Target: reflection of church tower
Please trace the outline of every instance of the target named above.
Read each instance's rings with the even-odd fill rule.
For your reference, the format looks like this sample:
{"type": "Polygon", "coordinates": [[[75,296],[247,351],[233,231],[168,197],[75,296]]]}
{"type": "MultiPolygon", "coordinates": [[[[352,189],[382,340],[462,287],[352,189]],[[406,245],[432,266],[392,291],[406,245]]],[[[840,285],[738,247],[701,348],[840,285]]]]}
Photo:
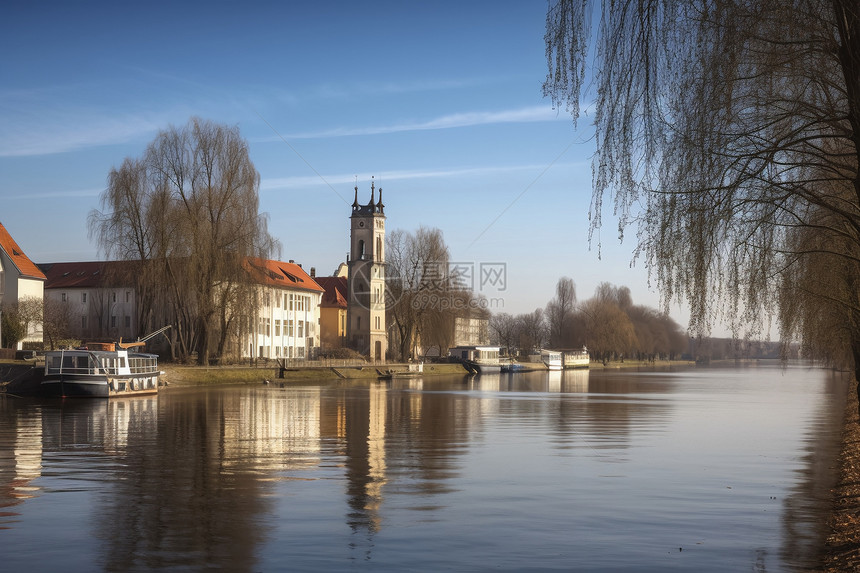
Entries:
{"type": "Polygon", "coordinates": [[[379,189],[379,201],[375,202],[375,185],[372,181],[370,202],[366,205],[358,205],[358,186],[355,187],[355,198],[350,219],[351,223],[350,253],[348,261],[348,278],[347,339],[351,347],[374,360],[384,361],[387,349],[387,334],[385,320],[385,260],[384,256],[385,228],[384,206],[382,200],[382,188],[379,189]]]}

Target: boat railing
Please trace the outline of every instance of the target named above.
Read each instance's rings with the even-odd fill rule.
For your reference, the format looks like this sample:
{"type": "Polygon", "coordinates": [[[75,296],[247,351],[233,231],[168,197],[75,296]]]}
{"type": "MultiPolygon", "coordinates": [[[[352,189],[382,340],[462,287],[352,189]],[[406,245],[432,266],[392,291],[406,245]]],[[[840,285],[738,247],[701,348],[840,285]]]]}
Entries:
{"type": "Polygon", "coordinates": [[[129,357],[129,365],[131,374],[142,374],[151,373],[157,370],[157,358],[153,357],[129,357]]]}

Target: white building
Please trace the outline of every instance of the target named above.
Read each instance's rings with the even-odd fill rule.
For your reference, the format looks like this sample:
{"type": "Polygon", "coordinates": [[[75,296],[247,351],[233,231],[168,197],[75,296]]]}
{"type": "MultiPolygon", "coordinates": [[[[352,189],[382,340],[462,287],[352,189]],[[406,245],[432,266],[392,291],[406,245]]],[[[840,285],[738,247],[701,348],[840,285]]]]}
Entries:
{"type": "MultiPolygon", "coordinates": [[[[15,304],[30,299],[36,299],[40,304],[43,300],[44,286],[46,278],[39,268],[31,261],[1,223],[0,226],[0,303],[7,304],[15,304]]],[[[25,342],[42,342],[42,322],[28,322],[26,334],[16,347],[20,350],[25,342]]]]}
{"type": "Polygon", "coordinates": [[[126,261],[94,261],[90,262],[69,262],[41,264],[47,278],[45,286],[45,299],[59,304],[58,308],[66,308],[69,336],[85,341],[97,339],[134,340],[138,335],[136,289],[131,285],[125,284],[119,277],[130,275],[122,272],[123,267],[137,263],[126,261]]]}
{"type": "MultiPolygon", "coordinates": [[[[324,290],[297,263],[248,258],[243,265],[256,286],[256,292],[245,300],[227,339],[225,357],[242,358],[290,358],[305,359],[315,357],[320,345],[320,304],[324,290]]],[[[41,265],[47,276],[45,297],[67,307],[70,336],[81,340],[118,339],[132,340],[145,333],[138,332],[138,313],[136,291],[133,285],[124,283],[122,277],[134,276],[126,268],[137,263],[130,261],[55,263],[41,265]]],[[[170,317],[169,300],[158,300],[163,307],[154,309],[156,316],[170,317]]]]}
{"type": "Polygon", "coordinates": [[[241,353],[242,357],[265,358],[309,359],[315,358],[320,345],[320,305],[324,289],[307,274],[301,266],[291,261],[287,262],[249,258],[244,262],[254,282],[258,284],[259,307],[256,318],[256,328],[245,334],[241,353]]]}

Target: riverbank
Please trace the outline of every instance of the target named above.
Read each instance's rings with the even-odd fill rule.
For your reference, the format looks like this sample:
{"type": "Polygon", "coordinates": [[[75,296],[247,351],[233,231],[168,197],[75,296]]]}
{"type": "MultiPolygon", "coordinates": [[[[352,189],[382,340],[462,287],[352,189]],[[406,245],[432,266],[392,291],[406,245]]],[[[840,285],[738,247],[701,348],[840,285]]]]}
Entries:
{"type": "MultiPolygon", "coordinates": [[[[205,367],[162,364],[165,374],[165,378],[169,387],[196,386],[218,384],[257,384],[264,383],[309,382],[343,379],[356,380],[375,380],[388,371],[405,372],[409,369],[407,364],[394,364],[332,367],[324,366],[285,368],[282,378],[280,368],[272,367],[223,366],[205,367]]],[[[424,364],[422,376],[449,375],[464,375],[468,373],[461,364],[424,364]]]]}
{"type": "Polygon", "coordinates": [[[829,533],[825,546],[822,573],[838,573],[852,571],[860,571],[860,417],[858,417],[858,397],[853,385],[847,396],[841,440],[841,450],[838,461],[838,482],[833,491],[831,514],[828,525],[829,533]]]}

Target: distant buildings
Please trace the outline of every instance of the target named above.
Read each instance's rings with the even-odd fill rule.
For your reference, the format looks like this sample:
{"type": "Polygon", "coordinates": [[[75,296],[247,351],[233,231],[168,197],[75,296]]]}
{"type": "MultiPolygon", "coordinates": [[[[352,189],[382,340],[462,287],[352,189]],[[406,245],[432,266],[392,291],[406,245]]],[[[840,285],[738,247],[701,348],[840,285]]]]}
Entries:
{"type": "MultiPolygon", "coordinates": [[[[231,319],[213,318],[211,340],[218,340],[219,355],[226,359],[314,359],[323,351],[348,347],[375,361],[384,362],[388,352],[389,335],[386,320],[385,216],[381,190],[372,181],[369,203],[359,204],[357,185],[350,215],[350,248],[347,260],[332,277],[316,277],[291,260],[285,262],[248,257],[241,261],[246,277],[228,285],[246,284],[237,299],[229,304],[231,319]]],[[[179,323],[170,297],[181,296],[136,286],[146,263],[139,261],[93,261],[34,264],[0,224],[0,302],[7,304],[29,299],[42,303],[47,344],[102,340],[134,340],[147,334],[146,330],[179,323]]],[[[488,340],[486,313],[466,312],[446,323],[444,341],[456,344],[484,345],[488,340]]],[[[32,321],[22,343],[40,344],[43,339],[43,323],[32,321]]],[[[173,337],[160,340],[173,355],[176,342],[173,337]]],[[[443,354],[445,345],[437,343],[438,354],[443,354]]]]}

